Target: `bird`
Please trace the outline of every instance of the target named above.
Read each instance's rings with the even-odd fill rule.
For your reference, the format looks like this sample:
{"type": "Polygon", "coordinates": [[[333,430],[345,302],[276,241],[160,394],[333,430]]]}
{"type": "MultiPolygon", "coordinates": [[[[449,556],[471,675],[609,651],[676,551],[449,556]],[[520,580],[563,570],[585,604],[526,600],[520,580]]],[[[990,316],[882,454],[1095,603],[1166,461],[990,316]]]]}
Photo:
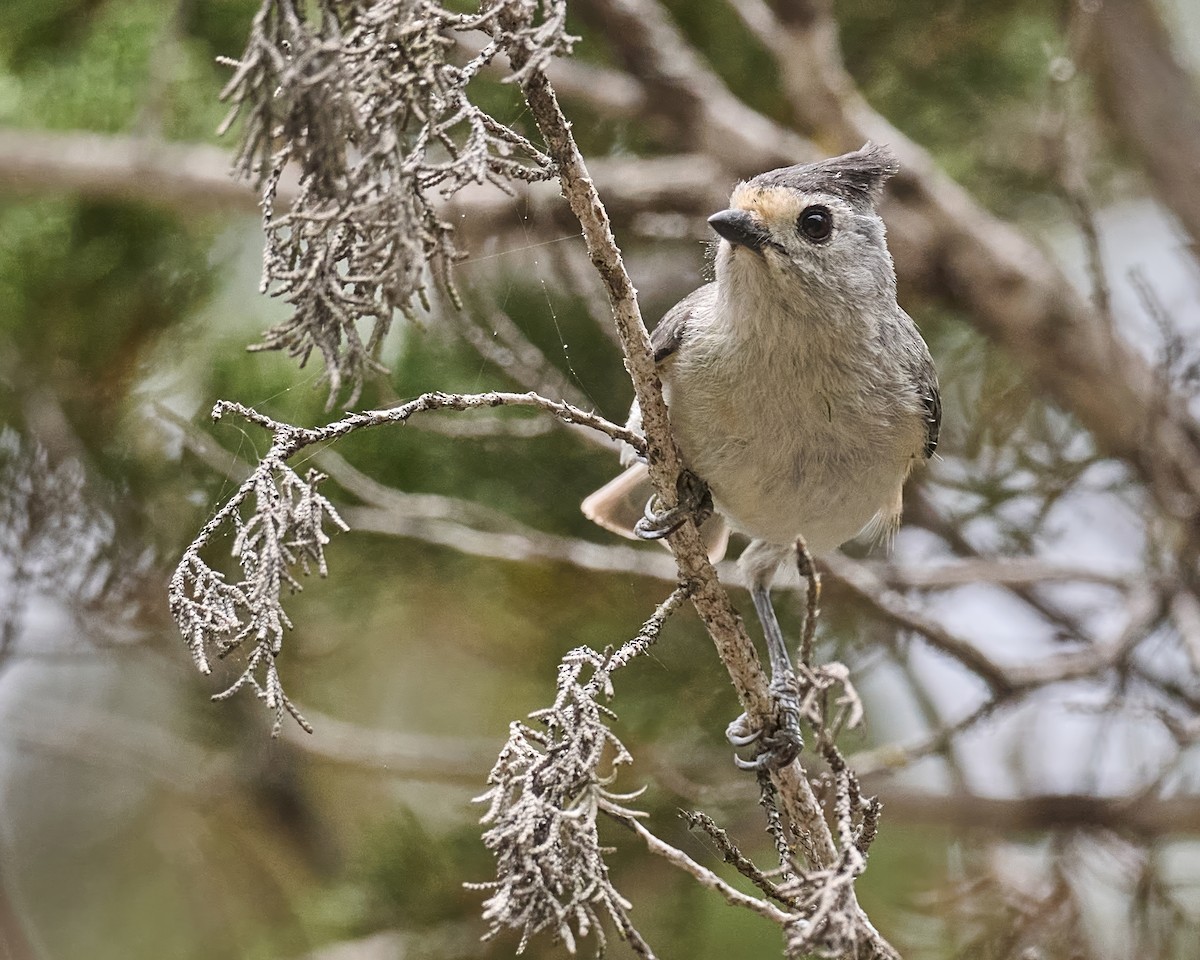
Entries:
{"type": "MultiPolygon", "coordinates": [[[[801,745],[790,656],[770,600],[771,581],[801,539],[814,557],[832,551],[866,531],[888,540],[900,522],[903,485],[915,466],[931,458],[937,450],[942,414],[938,377],[927,345],[911,317],[898,305],[895,272],[878,206],[886,181],[898,172],[899,162],[887,146],[869,143],[851,153],[767,171],[734,186],[727,209],[711,214],[713,279],[683,298],[661,318],[650,338],[673,430],[687,470],[702,482],[686,490],[681,509],[657,512],[646,465],[629,446],[622,451],[623,473],[584,500],[582,510],[593,521],[624,536],[659,540],[684,522],[680,510],[698,512],[711,557],[720,558],[731,530],[750,539],[738,560],[762,626],[771,664],[778,719],[772,731],[748,730],[744,716],[730,725],[729,739],[740,747],[760,739],[758,758],[741,766],[778,766],[790,761],[801,745]]],[[[636,400],[628,418],[631,430],[642,428],[636,400]]]]}

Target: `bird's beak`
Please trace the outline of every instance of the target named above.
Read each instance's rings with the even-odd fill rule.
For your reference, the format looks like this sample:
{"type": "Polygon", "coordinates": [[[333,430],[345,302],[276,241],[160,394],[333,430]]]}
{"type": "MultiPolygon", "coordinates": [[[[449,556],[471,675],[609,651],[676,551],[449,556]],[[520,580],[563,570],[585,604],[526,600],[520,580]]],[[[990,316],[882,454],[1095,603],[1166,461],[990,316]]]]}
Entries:
{"type": "Polygon", "coordinates": [[[710,216],[707,221],[717,234],[734,245],[744,247],[760,253],[769,241],[769,234],[748,211],[737,209],[727,209],[710,216]]]}

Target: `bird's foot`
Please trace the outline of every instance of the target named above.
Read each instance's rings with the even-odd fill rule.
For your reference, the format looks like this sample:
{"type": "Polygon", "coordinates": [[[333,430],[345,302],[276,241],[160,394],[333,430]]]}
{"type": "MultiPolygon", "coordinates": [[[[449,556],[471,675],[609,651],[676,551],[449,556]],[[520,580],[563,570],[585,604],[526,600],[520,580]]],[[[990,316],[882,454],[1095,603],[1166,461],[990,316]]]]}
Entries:
{"type": "Polygon", "coordinates": [[[735,754],[734,761],[739,768],[747,770],[777,770],[791,763],[803,749],[803,739],[800,727],[800,701],[798,684],[794,675],[789,670],[785,675],[773,677],[770,687],[770,691],[775,710],[773,720],[765,727],[753,728],[746,714],[742,714],[726,727],[726,737],[736,750],[758,743],[757,755],[751,760],[746,760],[735,754]]]}
{"type": "Polygon", "coordinates": [[[643,517],[635,524],[634,532],[638,538],[645,540],[657,540],[666,538],[678,530],[689,517],[693,517],[698,526],[710,517],[713,511],[711,494],[706,484],[694,473],[686,469],[681,471],[677,485],[677,502],[675,506],[661,511],[657,509],[658,499],[657,495],[651,497],[646,504],[643,517]]]}

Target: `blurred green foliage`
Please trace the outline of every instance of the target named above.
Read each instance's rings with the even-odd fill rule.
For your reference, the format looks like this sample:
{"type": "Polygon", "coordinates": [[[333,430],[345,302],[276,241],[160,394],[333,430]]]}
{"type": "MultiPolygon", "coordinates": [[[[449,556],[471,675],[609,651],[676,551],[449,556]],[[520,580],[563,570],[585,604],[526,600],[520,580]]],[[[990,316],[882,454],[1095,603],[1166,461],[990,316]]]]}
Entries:
{"type": "MultiPolygon", "coordinates": [[[[176,33],[174,5],[148,0],[123,0],[116,2],[41,3],[13,0],[0,27],[0,124],[118,132],[138,124],[143,110],[163,110],[161,133],[181,139],[209,138],[223,110],[213,95],[222,80],[209,52],[215,37],[176,33]],[[165,89],[153,91],[157,68],[152,62],[156,54],[163,62],[165,89]]],[[[198,18],[197,28],[230,29],[238,22],[245,24],[252,8],[243,3],[223,17],[198,18]]]]}
{"type": "Polygon", "coordinates": [[[907,135],[930,150],[946,170],[984,200],[1012,214],[1014,191],[1044,190],[1048,184],[1021,168],[1020,160],[1038,121],[1037,104],[1046,102],[1048,61],[1063,49],[1063,4],[1038,0],[1003,0],[981,4],[963,0],[836,0],[845,64],[866,97],[907,135]]]}
{"type": "Polygon", "coordinates": [[[215,280],[207,253],[212,239],[203,231],[181,230],[176,219],[153,208],[129,204],[86,202],[57,198],[0,206],[0,331],[9,357],[19,356],[22,362],[10,371],[9,403],[36,387],[49,390],[74,418],[97,418],[96,426],[108,428],[133,384],[140,353],[161,333],[178,324],[208,296],[215,280]]]}

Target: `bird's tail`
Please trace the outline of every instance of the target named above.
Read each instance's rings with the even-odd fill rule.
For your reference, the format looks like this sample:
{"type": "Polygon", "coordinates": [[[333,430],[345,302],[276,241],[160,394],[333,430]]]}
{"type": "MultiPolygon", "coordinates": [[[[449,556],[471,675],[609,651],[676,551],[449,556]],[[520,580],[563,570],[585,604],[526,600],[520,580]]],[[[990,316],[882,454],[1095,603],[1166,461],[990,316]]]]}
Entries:
{"type": "Polygon", "coordinates": [[[866,541],[871,544],[881,544],[887,553],[891,552],[900,524],[903,505],[903,485],[897,490],[888,506],[878,511],[858,535],[858,538],[866,541]]]}

